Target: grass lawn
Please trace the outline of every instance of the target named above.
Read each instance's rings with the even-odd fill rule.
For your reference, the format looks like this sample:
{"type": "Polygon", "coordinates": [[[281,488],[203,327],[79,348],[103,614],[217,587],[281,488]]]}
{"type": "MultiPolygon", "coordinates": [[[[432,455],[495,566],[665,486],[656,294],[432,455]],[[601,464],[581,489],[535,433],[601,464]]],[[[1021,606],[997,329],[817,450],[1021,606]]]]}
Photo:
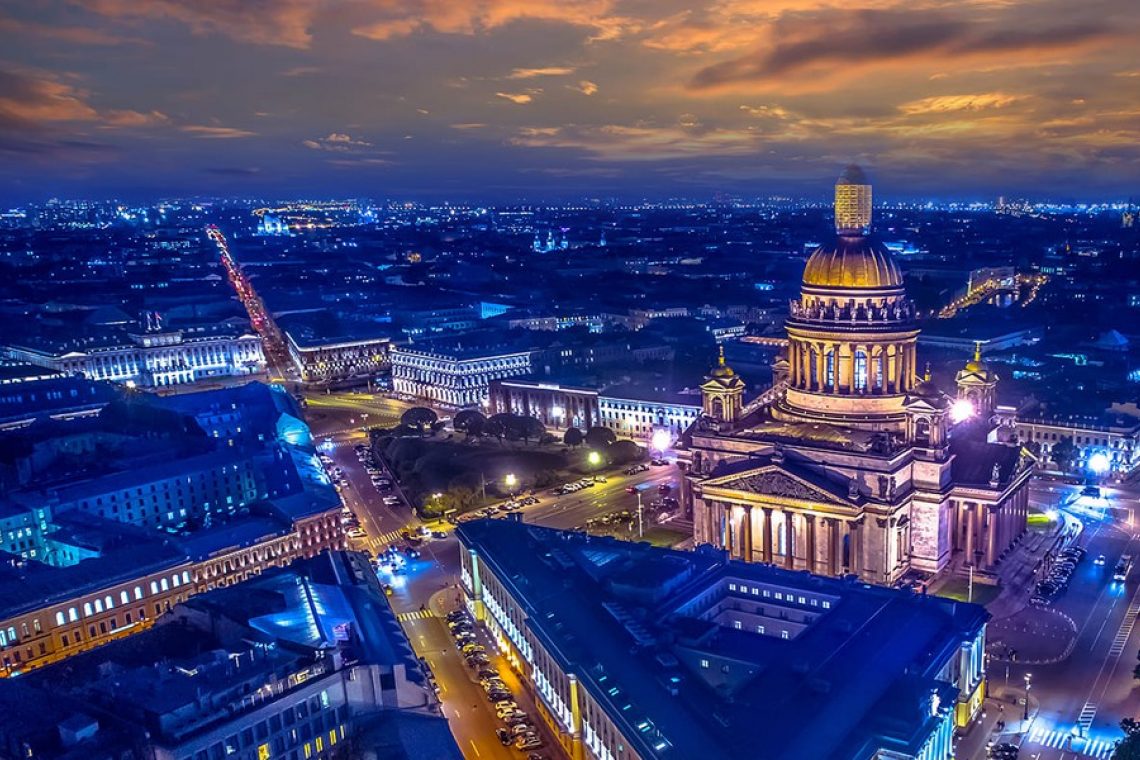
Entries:
{"type": "Polygon", "coordinates": [[[664,526],[656,526],[645,531],[644,536],[640,540],[647,541],[656,546],[668,548],[674,546],[684,540],[691,537],[689,533],[677,530],[664,526]]]}
{"type": "Polygon", "coordinates": [[[1055,518],[1046,513],[1030,509],[1027,518],[1027,524],[1029,529],[1040,530],[1051,530],[1055,524],[1055,518]]]}
{"type": "MultiPolygon", "coordinates": [[[[948,580],[939,590],[936,595],[960,601],[968,601],[969,589],[969,581],[967,577],[955,577],[948,580]]],[[[985,605],[994,600],[1000,594],[1000,587],[975,582],[973,592],[973,603],[985,605]]]]}
{"type": "Polygon", "coordinates": [[[588,450],[583,446],[571,451],[560,444],[515,443],[490,440],[468,442],[461,439],[417,438],[400,438],[390,443],[384,452],[406,492],[414,499],[424,499],[430,494],[460,488],[476,492],[478,503],[464,507],[470,509],[489,503],[500,501],[511,493],[524,493],[532,489],[543,490],[590,475],[614,471],[618,466],[592,466],[587,461],[588,450]],[[508,474],[514,477],[513,485],[506,482],[508,474]],[[486,501],[481,497],[485,489],[486,501]]]}

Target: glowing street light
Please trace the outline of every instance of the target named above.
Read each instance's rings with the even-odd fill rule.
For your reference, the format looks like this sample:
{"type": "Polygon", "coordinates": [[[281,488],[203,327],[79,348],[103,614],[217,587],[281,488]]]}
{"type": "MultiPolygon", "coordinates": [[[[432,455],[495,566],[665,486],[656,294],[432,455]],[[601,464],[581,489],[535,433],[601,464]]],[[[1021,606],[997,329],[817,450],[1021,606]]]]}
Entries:
{"type": "Polygon", "coordinates": [[[518,481],[516,476],[512,473],[508,473],[505,477],[504,481],[507,488],[513,490],[516,486],[518,481]]]}
{"type": "Polygon", "coordinates": [[[650,442],[650,446],[652,450],[662,453],[672,446],[673,440],[672,434],[666,428],[658,428],[653,431],[650,442]]]}
{"type": "Polygon", "coordinates": [[[1089,470],[1096,475],[1102,475],[1110,469],[1110,461],[1108,455],[1103,452],[1095,452],[1089,458],[1087,464],[1089,470]]]}
{"type": "Polygon", "coordinates": [[[600,453],[593,450],[588,453],[587,458],[587,462],[592,466],[597,466],[601,464],[602,459],[600,453]]]}
{"type": "Polygon", "coordinates": [[[967,399],[959,399],[954,401],[950,408],[950,416],[953,423],[960,423],[974,416],[975,410],[973,403],[967,399]]]}

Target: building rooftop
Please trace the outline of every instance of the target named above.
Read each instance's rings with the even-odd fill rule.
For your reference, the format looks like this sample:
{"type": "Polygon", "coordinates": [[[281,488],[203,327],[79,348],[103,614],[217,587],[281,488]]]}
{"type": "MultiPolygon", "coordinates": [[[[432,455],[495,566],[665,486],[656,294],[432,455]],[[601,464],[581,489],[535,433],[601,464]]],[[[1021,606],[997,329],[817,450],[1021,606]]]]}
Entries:
{"type": "Polygon", "coordinates": [[[729,561],[716,551],[680,552],[532,526],[511,520],[477,520],[460,525],[459,535],[522,604],[528,627],[568,672],[572,672],[636,744],[636,753],[648,757],[866,758],[882,747],[912,754],[932,722],[927,696],[939,691],[946,698],[953,690],[935,672],[953,651],[979,633],[989,615],[980,606],[756,564],[729,561]],[[772,623],[767,634],[730,625],[737,602],[765,604],[772,623]],[[791,629],[788,639],[774,634],[780,626],[791,629]]]}

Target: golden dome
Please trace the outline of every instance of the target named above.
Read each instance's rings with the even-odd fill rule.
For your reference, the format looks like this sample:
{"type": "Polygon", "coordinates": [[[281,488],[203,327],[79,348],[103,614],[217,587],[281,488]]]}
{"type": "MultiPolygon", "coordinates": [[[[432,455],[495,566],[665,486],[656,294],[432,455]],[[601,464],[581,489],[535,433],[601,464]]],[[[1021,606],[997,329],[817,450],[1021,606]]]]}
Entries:
{"type": "Polygon", "coordinates": [[[804,269],[803,284],[812,286],[867,289],[898,288],[903,287],[903,277],[893,257],[885,247],[864,236],[839,236],[833,245],[820,246],[809,258],[804,269]]]}
{"type": "Polygon", "coordinates": [[[981,359],[981,341],[975,343],[975,352],[973,358],[965,366],[965,371],[976,373],[988,372],[988,365],[981,359]]]}
{"type": "Polygon", "coordinates": [[[734,370],[726,364],[723,346],[719,346],[718,365],[714,368],[710,374],[714,378],[731,378],[735,376],[734,370]]]}

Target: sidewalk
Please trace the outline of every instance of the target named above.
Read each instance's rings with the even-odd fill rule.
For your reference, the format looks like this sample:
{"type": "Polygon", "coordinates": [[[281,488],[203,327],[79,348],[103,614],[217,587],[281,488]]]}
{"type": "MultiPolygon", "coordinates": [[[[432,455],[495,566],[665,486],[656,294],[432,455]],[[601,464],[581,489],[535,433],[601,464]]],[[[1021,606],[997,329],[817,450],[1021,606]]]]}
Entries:
{"type": "Polygon", "coordinates": [[[955,747],[954,756],[958,760],[984,760],[987,755],[987,747],[991,742],[1012,741],[1017,735],[1028,733],[1037,717],[1040,707],[1037,698],[1031,693],[1029,699],[1029,720],[1023,720],[1024,706],[1020,701],[1024,696],[1024,691],[1012,686],[1008,688],[999,685],[994,687],[993,692],[986,698],[983,708],[983,715],[961,735],[955,747]],[[999,731],[997,725],[1000,720],[1006,721],[1004,727],[999,731]]]}

